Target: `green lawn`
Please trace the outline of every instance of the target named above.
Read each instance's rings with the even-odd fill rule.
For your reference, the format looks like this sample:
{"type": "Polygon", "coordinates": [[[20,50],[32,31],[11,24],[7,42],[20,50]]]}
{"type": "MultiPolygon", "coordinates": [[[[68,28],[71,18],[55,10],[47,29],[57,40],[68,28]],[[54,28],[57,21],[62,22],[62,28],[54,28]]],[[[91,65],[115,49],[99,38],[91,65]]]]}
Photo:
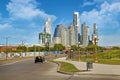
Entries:
{"type": "MultiPolygon", "coordinates": [[[[109,64],[116,65],[120,65],[120,50],[111,50],[107,51],[102,52],[104,53],[99,53],[97,54],[98,62],[98,63],[103,64],[109,64]]],[[[89,54],[85,55],[81,55],[80,57],[81,61],[87,62],[88,61],[94,62],[94,54],[89,54]]],[[[76,60],[74,61],[78,60],[78,56],[75,57],[71,59],[74,60],[76,60]]]]}
{"type": "Polygon", "coordinates": [[[60,65],[60,71],[69,72],[79,72],[81,70],[79,70],[73,65],[69,63],[65,62],[58,62],[60,65]]]}
{"type": "Polygon", "coordinates": [[[120,65],[120,60],[112,60],[106,59],[105,59],[98,60],[98,63],[105,64],[109,64],[116,65],[120,65]]]}

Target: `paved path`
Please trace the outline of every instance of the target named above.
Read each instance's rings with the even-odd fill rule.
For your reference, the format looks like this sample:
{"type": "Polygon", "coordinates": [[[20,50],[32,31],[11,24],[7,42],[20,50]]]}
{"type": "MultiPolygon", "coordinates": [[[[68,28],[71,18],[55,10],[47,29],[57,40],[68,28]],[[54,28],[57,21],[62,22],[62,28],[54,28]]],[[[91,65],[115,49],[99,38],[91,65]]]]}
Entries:
{"type": "Polygon", "coordinates": [[[30,59],[32,60],[27,60],[18,62],[11,64],[0,66],[0,80],[119,80],[120,78],[119,76],[110,76],[106,75],[108,76],[96,75],[69,75],[61,74],[56,72],[58,65],[54,63],[48,62],[42,63],[44,64],[40,63],[36,63],[35,65],[34,60],[35,59],[30,59]]]}
{"type": "Polygon", "coordinates": [[[101,64],[93,63],[93,69],[89,70],[90,71],[85,71],[87,70],[86,63],[87,62],[70,61],[66,60],[66,57],[62,57],[62,58],[55,59],[56,61],[60,61],[67,62],[71,63],[76,66],[76,68],[80,69],[78,70],[83,70],[83,72],[79,72],[78,74],[95,74],[108,75],[120,75],[120,65],[113,65],[101,64]]]}
{"type": "Polygon", "coordinates": [[[40,63],[36,63],[35,65],[34,61],[34,57],[33,59],[22,61],[11,64],[0,66],[0,80],[65,80],[69,78],[70,76],[71,75],[67,75],[61,74],[56,72],[57,68],[58,65],[54,63],[48,62],[40,63]]]}

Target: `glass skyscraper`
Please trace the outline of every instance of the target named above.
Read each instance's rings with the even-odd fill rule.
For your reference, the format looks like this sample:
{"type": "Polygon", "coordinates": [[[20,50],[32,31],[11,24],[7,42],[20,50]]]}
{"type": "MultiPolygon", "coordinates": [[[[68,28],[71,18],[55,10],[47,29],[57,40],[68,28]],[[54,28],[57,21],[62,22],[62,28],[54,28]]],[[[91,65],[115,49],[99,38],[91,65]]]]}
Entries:
{"type": "Polygon", "coordinates": [[[43,45],[47,43],[47,42],[51,43],[51,34],[50,34],[43,32],[44,33],[39,33],[39,41],[40,45],[43,45]]]}
{"type": "Polygon", "coordinates": [[[87,47],[89,42],[89,32],[88,34],[89,30],[89,29],[85,22],[82,24],[82,45],[83,47],[87,47]]]}
{"type": "Polygon", "coordinates": [[[80,25],[79,12],[74,12],[73,17],[73,25],[75,29],[74,28],[75,32],[75,41],[76,43],[80,42],[80,25]]]}
{"type": "Polygon", "coordinates": [[[51,29],[51,19],[49,17],[46,21],[44,28],[44,32],[50,34],[52,34],[51,29]]]}
{"type": "MultiPolygon", "coordinates": [[[[93,26],[93,28],[92,39],[93,45],[94,43],[94,38],[96,37],[98,40],[98,30],[96,24],[96,22],[93,26]]],[[[97,44],[98,44],[98,43],[97,42],[97,44]]]]}
{"type": "Polygon", "coordinates": [[[48,18],[45,23],[44,28],[44,32],[40,33],[39,34],[39,41],[40,45],[44,45],[49,42],[50,45],[52,42],[52,38],[51,25],[51,20],[52,19],[48,18]]]}
{"type": "Polygon", "coordinates": [[[69,41],[69,45],[71,46],[72,45],[76,45],[76,33],[75,29],[73,25],[71,25],[68,27],[69,33],[69,39],[68,37],[69,41]]]}
{"type": "MultiPolygon", "coordinates": [[[[54,38],[52,39],[60,38],[61,40],[61,45],[62,43],[65,47],[67,44],[66,39],[67,41],[67,37],[66,34],[67,36],[66,30],[68,29],[63,26],[65,25],[60,24],[56,26],[54,34],[54,38]]],[[[57,40],[56,42],[58,42],[57,40]]]]}

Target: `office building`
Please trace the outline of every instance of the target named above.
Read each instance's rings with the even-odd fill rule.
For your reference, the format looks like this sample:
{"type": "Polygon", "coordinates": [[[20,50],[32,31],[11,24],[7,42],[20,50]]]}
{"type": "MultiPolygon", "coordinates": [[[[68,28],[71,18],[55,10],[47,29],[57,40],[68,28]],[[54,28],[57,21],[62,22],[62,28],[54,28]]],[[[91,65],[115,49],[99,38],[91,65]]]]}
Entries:
{"type": "Polygon", "coordinates": [[[76,45],[76,40],[75,29],[73,25],[71,25],[68,27],[69,33],[69,39],[68,37],[69,41],[69,45],[71,46],[72,45],[76,45]]]}
{"type": "Polygon", "coordinates": [[[66,31],[67,29],[63,26],[65,25],[60,24],[56,26],[54,34],[54,38],[52,39],[55,39],[59,37],[61,40],[60,40],[62,45],[66,46],[67,45],[66,40],[67,40],[66,37],[67,39],[66,35],[67,35],[66,31]]]}
{"type": "Polygon", "coordinates": [[[98,30],[96,24],[96,22],[93,26],[93,27],[92,40],[93,44],[94,44],[94,40],[96,37],[97,41],[97,45],[98,43],[98,30]]]}
{"type": "Polygon", "coordinates": [[[75,32],[75,39],[76,43],[80,42],[80,25],[79,12],[74,12],[73,17],[73,25],[75,29],[74,28],[75,32]]]}
{"type": "Polygon", "coordinates": [[[51,19],[49,17],[46,21],[44,28],[44,32],[50,34],[52,34],[51,29],[51,19]]]}
{"type": "Polygon", "coordinates": [[[43,32],[44,33],[39,33],[39,41],[40,45],[44,45],[49,42],[50,44],[51,42],[51,34],[50,34],[43,32]]]}
{"type": "Polygon", "coordinates": [[[82,24],[82,45],[83,47],[87,47],[89,42],[89,32],[88,34],[89,29],[85,22],[82,24]]]}
{"type": "Polygon", "coordinates": [[[61,44],[61,37],[53,37],[53,43],[56,44],[61,44]]]}

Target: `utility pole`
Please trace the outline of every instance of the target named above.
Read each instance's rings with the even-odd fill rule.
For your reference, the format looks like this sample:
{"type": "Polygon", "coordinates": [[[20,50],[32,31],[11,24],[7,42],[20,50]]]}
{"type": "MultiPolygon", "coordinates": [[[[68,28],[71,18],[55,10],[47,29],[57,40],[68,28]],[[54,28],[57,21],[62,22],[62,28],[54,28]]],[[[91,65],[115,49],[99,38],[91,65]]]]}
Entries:
{"type": "Polygon", "coordinates": [[[78,42],[78,61],[80,61],[80,42],[78,42]]]}
{"type": "Polygon", "coordinates": [[[8,38],[10,37],[5,37],[6,42],[5,46],[6,44],[5,48],[6,47],[5,51],[6,49],[6,59],[7,61],[8,53],[8,38]]]}
{"type": "Polygon", "coordinates": [[[26,40],[20,40],[22,41],[21,46],[21,51],[20,55],[22,58],[22,54],[24,50],[24,41],[26,40]]]}
{"type": "Polygon", "coordinates": [[[97,57],[97,45],[98,39],[95,35],[94,41],[95,47],[94,58],[94,62],[97,63],[98,62],[97,57]]]}

